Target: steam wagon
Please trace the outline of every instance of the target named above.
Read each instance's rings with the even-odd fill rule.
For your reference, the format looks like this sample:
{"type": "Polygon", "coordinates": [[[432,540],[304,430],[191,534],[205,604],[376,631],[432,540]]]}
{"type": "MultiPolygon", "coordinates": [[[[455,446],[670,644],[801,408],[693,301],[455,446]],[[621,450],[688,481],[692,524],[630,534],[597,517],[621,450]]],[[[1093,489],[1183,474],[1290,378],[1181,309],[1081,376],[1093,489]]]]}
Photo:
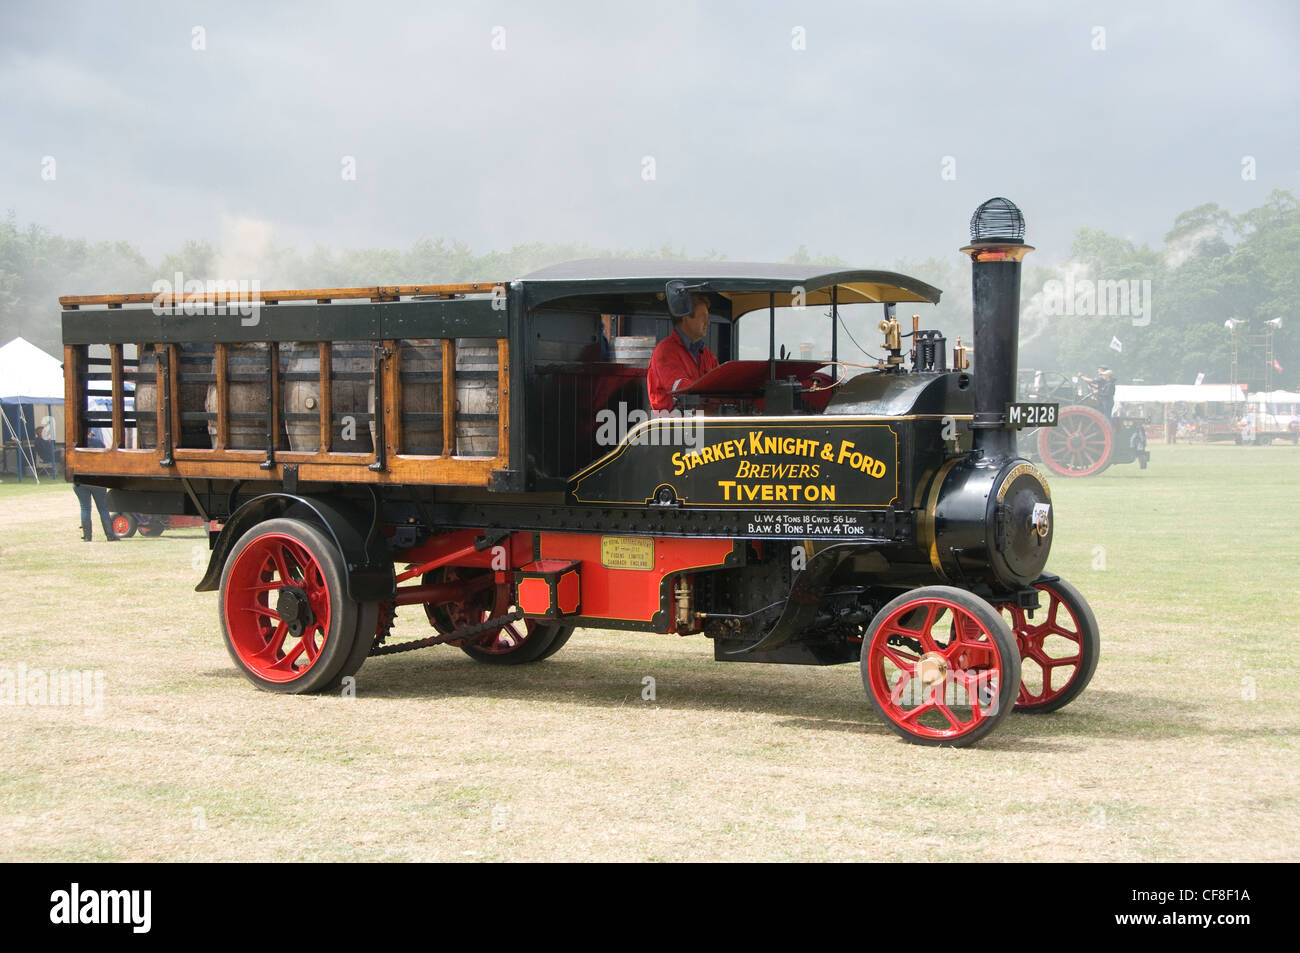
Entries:
{"type": "Polygon", "coordinates": [[[210,563],[196,590],[217,591],[221,629],[233,662],[256,687],[286,693],[328,690],[355,675],[368,657],[446,644],[492,666],[542,662],[560,650],[579,627],[704,637],[719,661],[822,665],[858,662],[869,703],[898,734],[918,744],[971,745],[1012,711],[1049,712],[1070,703],[1086,686],[1098,661],[1098,627],[1075,587],[1046,571],[1055,520],[1048,480],[1016,451],[1016,427],[1052,424],[1057,405],[1016,402],[1016,355],[1024,218],[1010,201],[991,199],[971,219],[976,367],[937,330],[903,327],[896,306],[939,300],[938,289],[895,272],[787,265],[584,260],[507,282],[251,293],[203,286],[142,294],[62,298],[69,435],[103,426],[113,435],[108,448],[69,447],[71,480],[108,487],[113,509],[213,519],[210,563]],[[690,313],[694,294],[708,299],[708,343],[720,366],[675,392],[670,413],[648,413],[645,361],[617,342],[667,336],[671,317],[690,313]],[[831,360],[789,358],[777,344],[777,314],[830,323],[831,360]],[[847,315],[865,313],[883,336],[884,358],[851,376],[837,354],[847,315]],[[395,643],[391,623],[401,608],[415,606],[431,627],[426,637],[395,643]],[[739,359],[742,328],[748,350],[766,345],[767,359],[739,359]],[[104,383],[112,389],[111,411],[91,409],[104,383]]]}
{"type": "Polygon", "coordinates": [[[1149,418],[1131,415],[1109,416],[1085,383],[1059,373],[1021,370],[1019,394],[1027,402],[1056,402],[1060,408],[1054,426],[1027,429],[1021,433],[1021,448],[1032,459],[1043,464],[1055,475],[1072,478],[1098,475],[1113,464],[1125,464],[1141,460],[1143,470],[1146,464],[1145,439],[1134,440],[1149,422],[1149,418]]]}

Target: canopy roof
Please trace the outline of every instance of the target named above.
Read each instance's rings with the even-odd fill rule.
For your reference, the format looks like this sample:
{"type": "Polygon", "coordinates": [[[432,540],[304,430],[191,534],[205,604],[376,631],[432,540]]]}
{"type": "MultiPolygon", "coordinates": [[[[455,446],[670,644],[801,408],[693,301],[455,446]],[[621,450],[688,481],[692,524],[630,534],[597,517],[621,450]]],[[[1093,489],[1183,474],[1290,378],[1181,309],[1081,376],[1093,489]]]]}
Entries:
{"type": "Polygon", "coordinates": [[[1117,385],[1115,389],[1115,401],[1122,403],[1136,402],[1169,403],[1183,402],[1192,403],[1220,402],[1225,403],[1245,401],[1245,385],[1215,384],[1189,385],[1170,384],[1168,385],[1117,385]]]}
{"type": "Polygon", "coordinates": [[[942,291],[917,279],[888,271],[853,269],[833,269],[823,265],[713,261],[636,260],[595,258],[571,261],[542,268],[522,278],[529,306],[568,297],[604,294],[652,295],[662,299],[666,282],[680,279],[690,284],[703,284],[701,291],[719,295],[731,302],[733,319],[757,309],[767,309],[771,295],[777,307],[789,307],[794,303],[796,287],[803,289],[805,305],[825,305],[831,302],[831,289],[838,288],[838,304],[913,302],[938,303],[942,291]]]}
{"type": "Polygon", "coordinates": [[[42,404],[62,403],[64,399],[64,385],[62,365],[59,360],[21,337],[17,337],[0,348],[0,402],[7,404],[34,403],[42,404]]]}

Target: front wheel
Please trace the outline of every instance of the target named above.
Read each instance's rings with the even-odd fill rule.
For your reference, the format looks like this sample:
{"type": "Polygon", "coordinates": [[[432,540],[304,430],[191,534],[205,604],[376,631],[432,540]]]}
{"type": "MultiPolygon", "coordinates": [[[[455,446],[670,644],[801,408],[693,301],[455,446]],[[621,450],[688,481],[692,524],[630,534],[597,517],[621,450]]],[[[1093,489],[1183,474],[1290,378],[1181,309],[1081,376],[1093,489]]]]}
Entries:
{"type": "Polygon", "coordinates": [[[1095,671],[1100,653],[1099,628],[1091,608],[1078,590],[1063,579],[1034,585],[1047,599],[1047,605],[1036,610],[1033,617],[1017,606],[1005,605],[1001,607],[1016,638],[1021,659],[1022,679],[1015,707],[1018,712],[1045,713],[1058,710],[1073,701],[1087,686],[1095,671]]]}
{"type": "MultiPolygon", "coordinates": [[[[305,693],[330,688],[351,660],[358,627],[358,605],[348,597],[342,559],[336,547],[317,526],[295,519],[282,518],[265,521],[251,528],[236,544],[222,571],[219,600],[222,628],[228,650],[243,674],[258,687],[278,693],[305,693]]],[[[366,620],[373,633],[374,615],[366,620]]]]}
{"type": "Polygon", "coordinates": [[[989,733],[1012,709],[1021,680],[1020,658],[1012,632],[995,607],[965,590],[943,586],[915,589],[891,601],[875,614],[864,636],[861,663],[863,681],[869,701],[895,732],[915,744],[959,747],[971,745],[989,733]]]}

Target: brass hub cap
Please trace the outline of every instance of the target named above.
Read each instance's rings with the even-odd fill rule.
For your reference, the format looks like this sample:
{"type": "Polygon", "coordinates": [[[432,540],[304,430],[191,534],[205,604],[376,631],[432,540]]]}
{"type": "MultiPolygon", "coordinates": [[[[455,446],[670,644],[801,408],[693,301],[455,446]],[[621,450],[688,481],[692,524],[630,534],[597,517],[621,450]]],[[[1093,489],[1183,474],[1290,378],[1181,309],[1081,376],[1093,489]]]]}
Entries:
{"type": "Polygon", "coordinates": [[[917,676],[923,684],[928,687],[942,682],[946,679],[949,669],[948,661],[939,652],[931,652],[923,655],[917,664],[916,669],[917,676]]]}

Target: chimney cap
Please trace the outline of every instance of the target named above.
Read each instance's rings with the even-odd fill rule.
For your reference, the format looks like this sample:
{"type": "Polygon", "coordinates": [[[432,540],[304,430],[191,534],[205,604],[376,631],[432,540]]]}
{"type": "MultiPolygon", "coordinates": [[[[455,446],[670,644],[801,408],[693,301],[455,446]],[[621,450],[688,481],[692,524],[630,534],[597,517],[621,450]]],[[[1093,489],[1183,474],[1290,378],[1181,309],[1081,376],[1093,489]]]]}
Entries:
{"type": "Polygon", "coordinates": [[[1008,199],[1001,197],[994,197],[981,204],[975,211],[970,220],[971,242],[976,243],[994,242],[1003,243],[1023,243],[1025,228],[1024,216],[1018,207],[1008,199]]]}

